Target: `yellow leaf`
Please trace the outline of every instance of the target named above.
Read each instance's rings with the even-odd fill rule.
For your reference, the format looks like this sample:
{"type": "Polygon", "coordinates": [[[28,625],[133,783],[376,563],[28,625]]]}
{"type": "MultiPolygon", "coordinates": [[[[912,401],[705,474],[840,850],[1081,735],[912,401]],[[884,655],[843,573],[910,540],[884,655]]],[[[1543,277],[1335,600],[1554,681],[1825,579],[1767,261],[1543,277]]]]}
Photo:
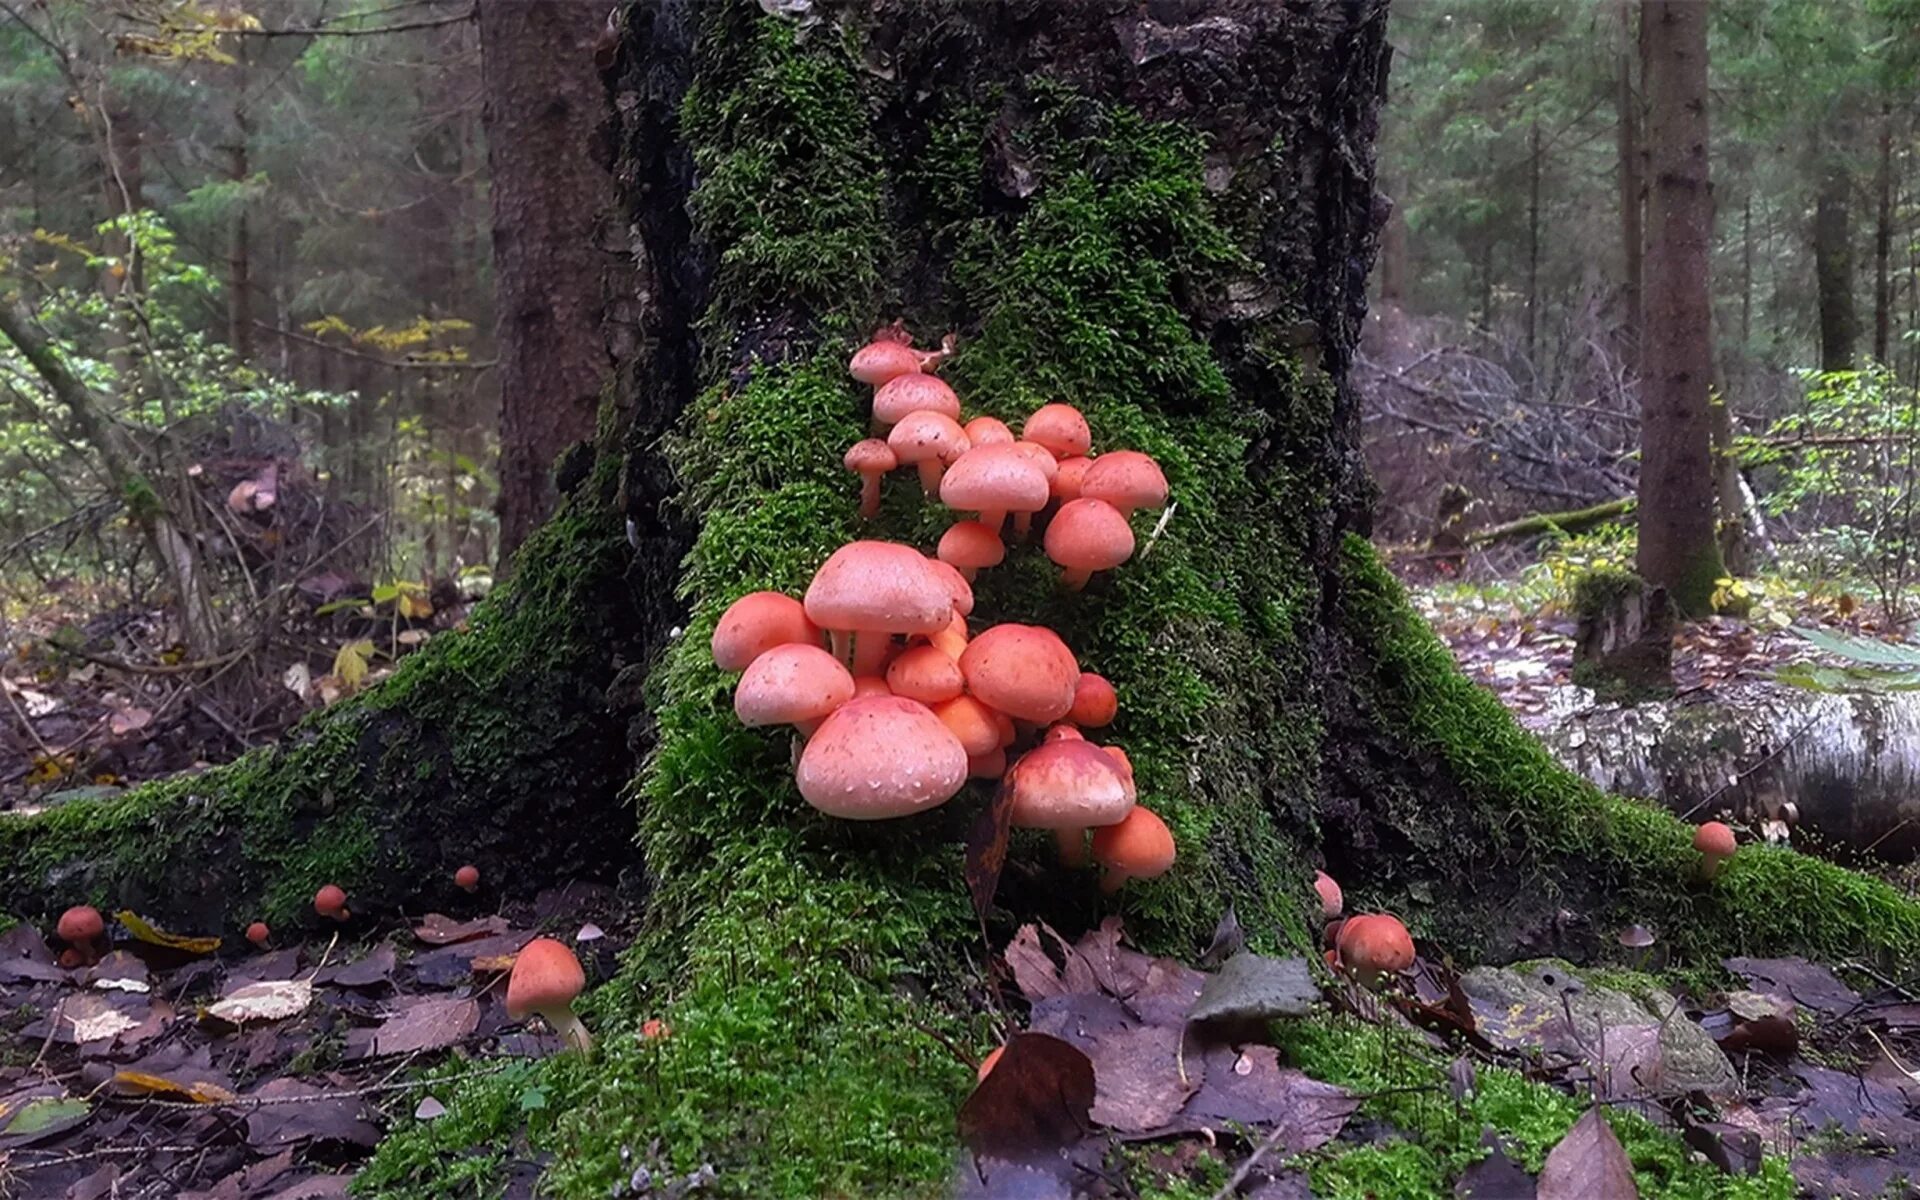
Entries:
{"type": "Polygon", "coordinates": [[[403,618],[422,619],[430,618],[434,611],[432,604],[426,596],[414,594],[404,594],[399,597],[398,605],[400,614],[403,618]]]}
{"type": "Polygon", "coordinates": [[[208,1104],[233,1102],[238,1096],[216,1084],[208,1082],[180,1083],[162,1076],[134,1071],[123,1070],[115,1073],[111,1081],[114,1086],[125,1094],[138,1095],[154,1095],[208,1104]]]}
{"type": "Polygon", "coordinates": [[[367,638],[342,645],[337,652],[332,673],[344,686],[348,692],[357,691],[364,682],[368,673],[369,660],[374,651],[373,643],[367,638]]]}
{"type": "Polygon", "coordinates": [[[47,756],[35,756],[32,767],[25,778],[27,784],[34,785],[48,783],[61,778],[72,771],[76,763],[75,755],[70,754],[62,754],[47,756]]]}
{"type": "Polygon", "coordinates": [[[152,944],[181,950],[193,954],[208,954],[217,950],[222,943],[219,937],[196,937],[170,933],[152,924],[130,910],[121,910],[115,915],[119,922],[138,940],[152,944]]]}

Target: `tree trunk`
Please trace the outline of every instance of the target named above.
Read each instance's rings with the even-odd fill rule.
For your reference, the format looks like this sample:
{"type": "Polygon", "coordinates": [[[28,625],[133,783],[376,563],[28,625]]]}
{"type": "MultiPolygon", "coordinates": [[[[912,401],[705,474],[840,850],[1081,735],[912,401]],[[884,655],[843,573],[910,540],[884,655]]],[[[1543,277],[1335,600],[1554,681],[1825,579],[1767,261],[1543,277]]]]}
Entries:
{"type": "Polygon", "coordinates": [[[1851,234],[1851,178],[1843,163],[1834,160],[1824,162],[1816,203],[1813,233],[1819,332],[1820,368],[1826,372],[1848,370],[1854,368],[1858,327],[1854,300],[1851,234]]]}
{"type": "Polygon", "coordinates": [[[1883,109],[1880,122],[1878,165],[1876,175],[1877,206],[1874,244],[1875,296],[1872,352],[1875,362],[1889,364],[1892,296],[1890,267],[1893,237],[1893,118],[1890,110],[1883,109]]]}
{"type": "MultiPolygon", "coordinates": [[[[251,361],[254,353],[254,334],[252,258],[248,208],[242,194],[237,193],[230,221],[227,282],[228,345],[241,362],[251,361]]],[[[229,179],[239,188],[243,188],[250,172],[248,143],[251,125],[244,108],[235,108],[235,141],[228,147],[229,179]]]]}
{"type": "Polygon", "coordinates": [[[1640,142],[1641,101],[1634,87],[1633,70],[1639,38],[1639,7],[1636,0],[1623,0],[1620,6],[1621,28],[1616,74],[1618,208],[1623,264],[1623,304],[1629,345],[1638,348],[1642,331],[1641,311],[1643,292],[1643,241],[1642,220],[1645,187],[1642,175],[1642,149],[1640,142]]]}
{"type": "MultiPolygon", "coordinates": [[[[633,1173],[637,1129],[677,1173],[712,1160],[729,1195],[936,1195],[951,1165],[951,1115],[974,1076],[947,1048],[980,1042],[988,949],[1034,918],[1072,934],[1123,907],[1131,936],[1161,951],[1197,954],[1228,904],[1257,942],[1308,953],[1312,867],[1321,866],[1461,956],[1617,953],[1610,931],[1649,912],[1686,912],[1663,937],[1676,957],[1820,947],[1905,959],[1920,942],[1920,911],[1887,888],[1807,858],[1744,850],[1723,888],[1702,885],[1686,826],[1577,782],[1460,673],[1369,550],[1357,396],[1346,382],[1376,239],[1372,148],[1387,59],[1384,6],[1360,3],[1004,4],[823,3],[779,8],[743,1],[630,5],[607,75],[618,120],[618,203],[635,270],[613,290],[633,353],[616,374],[597,455],[469,634],[437,638],[385,687],[310,728],[304,744],[194,779],[0,826],[0,896],[37,914],[73,895],[141,894],[156,911],[222,904],[222,922],[304,920],[314,885],[333,877],[372,914],[449,895],[446,873],[468,856],[515,893],[614,862],[645,900],[647,931],[591,1009],[608,1053],[590,1069],[538,1067],[537,1086],[560,1119],[532,1131],[551,1195],[603,1196],[633,1173]],[[1175,870],[1112,901],[1022,833],[984,923],[969,906],[962,844],[989,797],[979,789],[912,819],[861,823],[826,820],[796,794],[787,738],[740,727],[708,644],[727,603],[759,587],[799,594],[831,549],[862,535],[930,545],[951,516],[895,479],[879,518],[864,523],[841,454],[868,427],[870,392],[847,378],[847,357],[872,328],[897,317],[928,342],[954,331],[960,350],[943,370],[970,410],[1013,420],[1062,395],[1083,406],[1100,449],[1147,449],[1165,465],[1176,506],[1136,560],[1071,596],[1032,546],[978,580],[973,624],[1042,619],[1120,690],[1121,716],[1101,737],[1128,750],[1142,796],[1180,840],[1175,870]],[[643,1046],[633,1030],[653,1015],[673,1033],[643,1046]],[[165,869],[197,849],[192,890],[165,869]]],[[[448,1194],[434,1127],[507,1146],[521,1109],[485,1080],[447,1094],[458,1120],[400,1135],[359,1181],[382,1195],[448,1194]]]]}
{"type": "Polygon", "coordinates": [[[1540,258],[1542,155],[1539,121],[1535,118],[1530,129],[1528,228],[1528,248],[1525,341],[1527,359],[1532,364],[1535,351],[1540,300],[1538,279],[1540,258]]]}
{"type": "Polygon", "coordinates": [[[498,508],[503,563],[552,510],[556,495],[552,472],[556,460],[569,446],[591,438],[609,359],[601,335],[600,255],[595,244],[596,224],[612,193],[600,153],[592,146],[593,133],[605,117],[605,98],[593,71],[594,42],[606,27],[606,7],[577,0],[481,0],[479,11],[497,301],[501,447],[498,508]]]}
{"type": "Polygon", "coordinates": [[[1396,307],[1405,304],[1411,269],[1410,233],[1404,209],[1405,187],[1394,188],[1390,183],[1385,190],[1391,204],[1380,234],[1379,263],[1379,296],[1383,306],[1396,307]]]}
{"type": "Polygon", "coordinates": [[[1665,587],[1682,614],[1704,616],[1722,567],[1716,535],[1715,474],[1712,451],[1710,250],[1712,217],[1708,154],[1706,5],[1693,0],[1646,0],[1642,8],[1651,175],[1642,394],[1642,461],[1639,479],[1638,570],[1650,585],[1665,587]]]}

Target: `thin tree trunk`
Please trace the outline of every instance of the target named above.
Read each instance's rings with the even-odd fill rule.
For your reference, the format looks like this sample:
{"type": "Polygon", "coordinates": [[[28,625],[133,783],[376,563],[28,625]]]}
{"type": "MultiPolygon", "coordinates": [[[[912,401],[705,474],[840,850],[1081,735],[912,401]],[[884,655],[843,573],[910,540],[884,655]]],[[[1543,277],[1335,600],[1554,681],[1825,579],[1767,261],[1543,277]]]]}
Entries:
{"type": "Polygon", "coordinates": [[[1530,129],[1530,166],[1528,220],[1529,225],[1525,341],[1527,359],[1531,363],[1534,357],[1538,326],[1539,290],[1538,279],[1540,256],[1542,159],[1540,124],[1535,118],[1530,129]]]}
{"type": "Polygon", "coordinates": [[[249,362],[254,356],[254,333],[252,261],[248,206],[245,200],[245,185],[250,173],[250,143],[252,120],[244,105],[249,75],[244,60],[237,69],[236,100],[233,112],[234,139],[227,149],[229,178],[235,186],[235,200],[229,228],[228,268],[226,284],[228,319],[228,345],[241,362],[249,362]]]}
{"type": "Polygon", "coordinates": [[[1710,248],[1712,217],[1708,141],[1707,6],[1697,0],[1647,0],[1643,7],[1644,80],[1647,92],[1651,181],[1646,271],[1646,331],[1642,393],[1642,463],[1639,477],[1640,515],[1638,570],[1651,585],[1665,587],[1683,614],[1703,615],[1723,569],[1716,534],[1715,474],[1712,449],[1710,248]]]}
{"type": "Polygon", "coordinates": [[[555,500],[552,465],[569,446],[592,436],[609,356],[599,332],[601,259],[595,248],[596,223],[611,197],[611,183],[590,140],[606,114],[603,90],[594,72],[593,45],[605,29],[606,7],[572,0],[482,0],[478,9],[483,62],[483,122],[488,138],[497,305],[501,436],[499,511],[503,560],[549,514],[555,500]]]}
{"type": "Polygon", "coordinates": [[[1383,306],[1399,306],[1405,302],[1410,270],[1409,231],[1402,198],[1405,189],[1383,179],[1383,189],[1394,203],[1381,230],[1379,274],[1379,294],[1383,306]]]}
{"type": "Polygon", "coordinates": [[[1892,299],[1890,268],[1893,231],[1893,120],[1891,110],[1883,108],[1880,119],[1878,168],[1876,175],[1877,206],[1874,245],[1875,277],[1875,299],[1872,350],[1874,361],[1882,363],[1889,362],[1892,299]]]}
{"type": "Polygon", "coordinates": [[[1617,199],[1623,267],[1623,305],[1628,346],[1638,347],[1642,327],[1641,312],[1643,289],[1643,237],[1642,220],[1644,189],[1639,131],[1641,114],[1640,99],[1635,90],[1633,71],[1637,50],[1639,11],[1636,0],[1622,0],[1620,7],[1621,28],[1616,59],[1617,199]]]}
{"type": "Polygon", "coordinates": [[[1750,189],[1743,202],[1742,217],[1742,281],[1740,334],[1743,350],[1750,342],[1753,280],[1752,193],[1750,189]]]}
{"type": "Polygon", "coordinates": [[[1854,367],[1858,330],[1853,291],[1853,266],[1851,236],[1851,179],[1844,165],[1835,159],[1822,164],[1814,221],[1813,236],[1818,312],[1820,365],[1822,371],[1848,370],[1854,367]]]}

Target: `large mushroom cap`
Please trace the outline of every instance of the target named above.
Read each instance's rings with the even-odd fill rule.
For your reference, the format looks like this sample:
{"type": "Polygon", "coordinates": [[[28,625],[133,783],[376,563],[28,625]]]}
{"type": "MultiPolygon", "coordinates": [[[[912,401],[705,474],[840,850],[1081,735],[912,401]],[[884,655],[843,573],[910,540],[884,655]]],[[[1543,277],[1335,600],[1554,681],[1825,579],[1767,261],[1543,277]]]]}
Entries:
{"type": "Polygon", "coordinates": [[[945,472],[940,487],[940,498],[948,507],[963,511],[1008,512],[1037,511],[1047,504],[1050,494],[1047,477],[1013,444],[990,444],[972,448],[955,460],[945,472]]]}
{"type": "Polygon", "coordinates": [[[1091,672],[1082,672],[1076,681],[1074,699],[1067,718],[1076,725],[1089,728],[1099,728],[1111,723],[1117,715],[1118,699],[1113,685],[1103,677],[1091,672]]]}
{"type": "Polygon", "coordinates": [[[873,419],[882,425],[896,425],[912,413],[927,412],[943,416],[956,423],[961,411],[959,398],[948,384],[935,375],[915,373],[897,375],[879,387],[874,394],[873,419]]]}
{"type": "Polygon", "coordinates": [[[83,905],[69,908],[60,917],[56,926],[56,932],[63,941],[74,944],[87,943],[103,935],[105,927],[103,917],[97,909],[91,906],[83,905]]]}
{"type": "Polygon", "coordinates": [[[1111,760],[1100,748],[1078,739],[1047,742],[1029,751],[1012,766],[1007,777],[1013,789],[1012,824],[1018,827],[1067,830],[1109,825],[1123,820],[1134,805],[1111,760]]]}
{"type": "Polygon", "coordinates": [[[974,609],[974,594],[970,584],[956,566],[938,558],[928,558],[928,566],[947,584],[954,612],[962,622],[974,609]]]}
{"type": "Polygon", "coordinates": [[[938,546],[938,555],[941,560],[964,572],[973,571],[998,565],[1005,558],[1005,547],[997,533],[976,521],[960,521],[952,525],[942,536],[938,546]]]}
{"type": "Polygon", "coordinates": [[[1012,431],[1005,423],[991,416],[981,416],[973,419],[965,424],[964,428],[972,445],[1009,444],[1016,441],[1012,431]]]}
{"type": "Polygon", "coordinates": [[[817,721],[854,697],[854,679],[846,667],[825,650],[812,645],[788,644],[772,648],[754,660],[741,678],[734,695],[735,712],[743,724],[752,727],[783,724],[802,724],[817,721]]]}
{"type": "Polygon", "coordinates": [[[818,627],[833,630],[916,634],[937,632],[952,622],[953,602],[949,586],[920,552],[904,545],[878,541],[854,541],[838,548],[817,572],[808,589],[804,604],[805,615],[818,627]]]}
{"type": "Polygon", "coordinates": [[[1134,534],[1126,518],[1106,501],[1084,497],[1063,504],[1049,524],[1043,544],[1050,559],[1068,570],[1091,572],[1109,570],[1127,561],[1132,555],[1135,544],[1134,534]]]}
{"type": "Polygon", "coordinates": [[[1337,954],[1341,964],[1365,983],[1370,983],[1381,975],[1398,973],[1412,966],[1415,959],[1415,949],[1407,929],[1397,918],[1386,914],[1365,914],[1348,919],[1341,927],[1337,942],[1337,954]]]}
{"type": "Polygon", "coordinates": [[[1093,856],[1096,862],[1126,878],[1154,878],[1170,869],[1176,858],[1175,841],[1169,829],[1156,814],[1136,804],[1120,822],[1095,829],[1092,841],[1093,856]]]}
{"type": "Polygon", "coordinates": [[[850,373],[860,382],[879,387],[898,377],[920,372],[922,356],[903,341],[882,337],[872,341],[855,352],[849,363],[850,373]]]}
{"type": "Polygon", "coordinates": [[[958,738],[924,705],[904,697],[874,697],[852,700],[831,714],[809,741],[798,766],[797,781],[804,799],[823,812],[842,819],[873,820],[905,816],[941,805],[959,791],[967,777],[967,756],[958,738]]]}
{"type": "Polygon", "coordinates": [[[1168,485],[1162,470],[1154,459],[1142,452],[1121,450],[1100,455],[1087,470],[1080,484],[1080,495],[1107,501],[1125,514],[1137,509],[1157,509],[1165,504],[1168,494],[1168,485]]]}
{"type": "Polygon", "coordinates": [[[1012,717],[1047,725],[1066,716],[1072,707],[1080,671],[1071,651],[1052,629],[1011,623],[990,627],[970,641],[959,662],[970,692],[984,703],[1012,717]]]}
{"type": "Polygon", "coordinates": [[[1022,431],[1024,439],[1045,446],[1057,459],[1087,455],[1091,445],[1090,431],[1084,416],[1071,405],[1056,403],[1043,406],[1026,419],[1022,431]]]}
{"type": "Polygon", "coordinates": [[[712,649],[716,664],[724,671],[741,671],[770,648],[789,643],[820,644],[820,630],[809,618],[800,602],[777,592],[761,591],[742,596],[724,612],[712,635],[712,649]]]}
{"type": "Polygon", "coordinates": [[[1716,821],[1701,823],[1696,832],[1693,846],[1702,854],[1715,858],[1731,857],[1737,850],[1737,843],[1733,830],[1726,824],[1716,821]]]}
{"type": "Polygon", "coordinates": [[[536,938],[521,949],[515,959],[509,979],[506,1000],[509,1015],[517,1020],[533,1014],[566,1007],[578,996],[585,984],[584,972],[575,954],[561,942],[550,938],[536,938]]]}

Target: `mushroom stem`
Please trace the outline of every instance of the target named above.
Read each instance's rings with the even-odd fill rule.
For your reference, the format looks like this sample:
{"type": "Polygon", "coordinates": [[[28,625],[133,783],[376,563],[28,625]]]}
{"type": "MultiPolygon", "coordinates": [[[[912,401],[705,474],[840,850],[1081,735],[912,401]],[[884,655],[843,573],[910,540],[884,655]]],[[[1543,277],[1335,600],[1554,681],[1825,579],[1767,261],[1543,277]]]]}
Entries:
{"type": "Polygon", "coordinates": [[[983,509],[979,511],[978,521],[998,536],[1006,515],[1005,510],[989,510],[983,509]]]}
{"type": "Polygon", "coordinates": [[[884,675],[886,659],[891,648],[891,636],[883,632],[852,633],[852,654],[851,671],[854,676],[871,675],[884,675]]]}
{"type": "Polygon", "coordinates": [[[1083,827],[1073,829],[1055,829],[1055,836],[1061,861],[1066,867],[1077,868],[1087,865],[1086,831],[1083,827]]]}
{"type": "Polygon", "coordinates": [[[871,519],[878,515],[880,503],[881,474],[876,473],[863,473],[863,479],[860,510],[861,518],[871,519]]]}
{"type": "Polygon", "coordinates": [[[1090,579],[1092,572],[1087,570],[1063,568],[1062,573],[1062,584],[1068,590],[1077,592],[1083,589],[1090,579]]]}
{"type": "Polygon", "coordinates": [[[936,457],[922,460],[917,465],[921,481],[926,495],[930,497],[938,497],[944,470],[943,463],[936,457]]]}
{"type": "Polygon", "coordinates": [[[1704,855],[1702,860],[1700,873],[1703,880],[1712,881],[1717,877],[1724,867],[1726,859],[1722,857],[1713,855],[1704,855]]]}
{"type": "Polygon", "coordinates": [[[574,1049],[579,1051],[583,1057],[591,1057],[592,1037],[578,1017],[566,1006],[536,1010],[546,1023],[574,1049]]]}
{"type": "Polygon", "coordinates": [[[844,664],[850,660],[853,642],[853,632],[845,630],[829,630],[830,651],[833,657],[844,664]]]}
{"type": "Polygon", "coordinates": [[[1118,892],[1132,876],[1127,872],[1118,868],[1109,867],[1100,882],[1100,889],[1103,894],[1111,895],[1118,892]]]}
{"type": "Polygon", "coordinates": [[[1013,519],[1013,536],[1015,541],[1025,541],[1030,532],[1033,513],[1029,511],[1015,512],[1013,519]]]}
{"type": "Polygon", "coordinates": [[[824,721],[824,717],[795,722],[794,726],[803,740],[810,739],[824,721]]]}

